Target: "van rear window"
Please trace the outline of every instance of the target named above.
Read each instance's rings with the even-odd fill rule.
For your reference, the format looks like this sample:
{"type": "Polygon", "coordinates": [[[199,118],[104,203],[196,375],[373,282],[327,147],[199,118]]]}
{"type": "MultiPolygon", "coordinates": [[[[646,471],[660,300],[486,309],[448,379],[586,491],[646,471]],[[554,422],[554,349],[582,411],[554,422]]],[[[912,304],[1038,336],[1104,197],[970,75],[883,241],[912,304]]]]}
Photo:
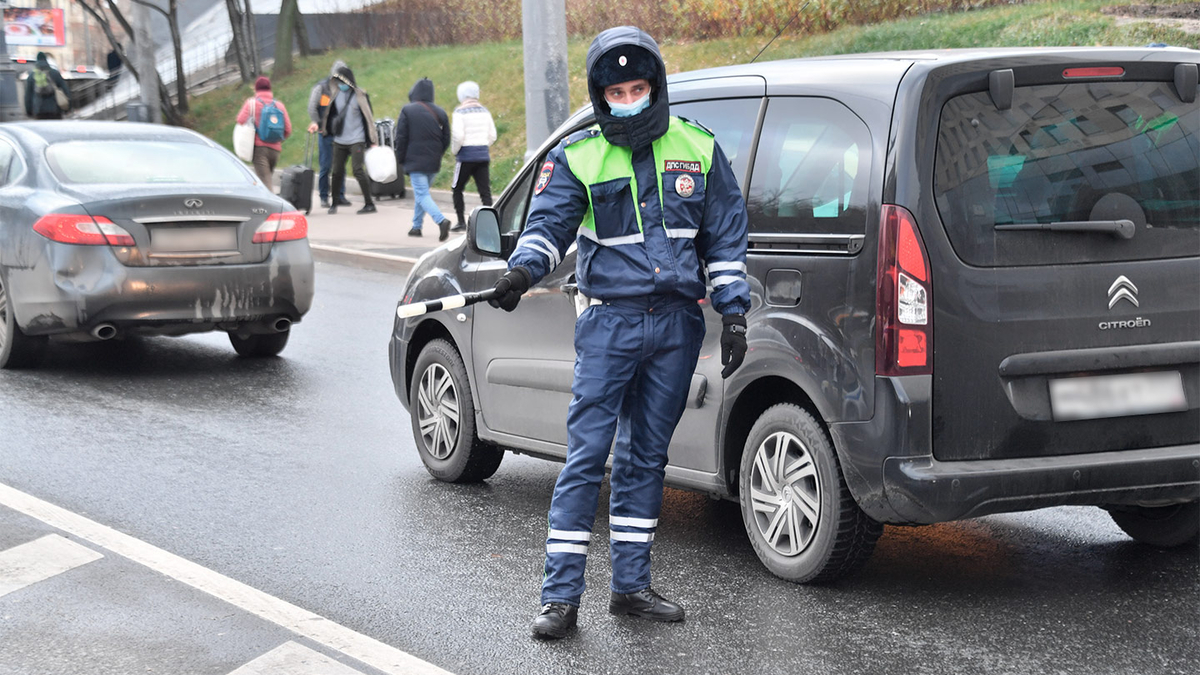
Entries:
{"type": "Polygon", "coordinates": [[[1008,266],[1123,261],[1200,255],[1200,104],[1181,102],[1169,82],[1104,82],[1017,87],[1010,110],[996,110],[987,91],[954,97],[943,106],[938,132],[934,184],[938,211],[956,252],[963,261],[978,266],[1008,266]],[[1133,237],[1127,239],[1107,232],[1080,232],[1078,224],[1055,230],[1035,229],[1038,225],[1125,220],[1138,223],[1133,237]]]}

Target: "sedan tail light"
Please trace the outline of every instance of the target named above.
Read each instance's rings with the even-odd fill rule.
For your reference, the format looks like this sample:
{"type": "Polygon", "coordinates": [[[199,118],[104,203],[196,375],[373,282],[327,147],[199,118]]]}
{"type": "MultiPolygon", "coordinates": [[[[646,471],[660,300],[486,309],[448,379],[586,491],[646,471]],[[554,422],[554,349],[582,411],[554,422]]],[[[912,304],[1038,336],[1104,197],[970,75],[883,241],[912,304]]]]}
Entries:
{"type": "Polygon", "coordinates": [[[877,287],[876,344],[876,375],[893,376],[932,373],[931,350],[932,326],[932,299],[928,257],[913,215],[904,207],[884,204],[881,216],[877,287]]]}
{"type": "Polygon", "coordinates": [[[131,234],[107,218],[76,214],[52,213],[39,218],[33,225],[34,231],[54,241],[69,244],[90,245],[135,246],[135,241],[131,234]]]}
{"type": "Polygon", "coordinates": [[[269,243],[303,239],[307,236],[307,221],[304,215],[298,212],[285,212],[270,215],[256,230],[252,239],[253,243],[269,243]]]}

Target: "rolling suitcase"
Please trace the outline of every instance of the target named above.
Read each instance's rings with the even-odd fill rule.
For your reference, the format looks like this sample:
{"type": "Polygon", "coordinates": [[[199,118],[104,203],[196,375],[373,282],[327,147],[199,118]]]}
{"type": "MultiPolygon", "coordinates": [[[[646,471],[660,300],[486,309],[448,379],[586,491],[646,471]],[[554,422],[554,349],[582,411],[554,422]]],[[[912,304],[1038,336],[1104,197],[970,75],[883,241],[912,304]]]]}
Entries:
{"type": "Polygon", "coordinates": [[[280,196],[292,204],[297,211],[303,211],[306,215],[310,213],[312,205],[314,182],[314,172],[312,168],[312,156],[313,134],[309,133],[307,138],[303,165],[294,165],[283,170],[280,182],[280,196]]]}
{"type": "MultiPolygon", "coordinates": [[[[403,168],[398,166],[397,179],[385,184],[370,180],[370,188],[372,197],[390,196],[396,198],[403,198],[406,194],[406,189],[403,168]]],[[[394,122],[390,119],[384,119],[376,120],[375,124],[380,145],[394,149],[395,143],[394,122]]]]}

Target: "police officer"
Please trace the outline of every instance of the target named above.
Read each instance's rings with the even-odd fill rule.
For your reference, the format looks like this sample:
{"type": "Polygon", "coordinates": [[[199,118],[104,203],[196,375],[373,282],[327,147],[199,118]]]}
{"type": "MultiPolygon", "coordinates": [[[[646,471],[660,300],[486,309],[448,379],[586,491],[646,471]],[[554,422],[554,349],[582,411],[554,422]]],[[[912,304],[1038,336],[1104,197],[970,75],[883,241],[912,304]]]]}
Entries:
{"type": "Polygon", "coordinates": [[[531,626],[535,638],[562,638],[576,623],[600,486],[615,432],[611,483],[609,549],[612,565],[610,612],[663,621],[681,621],[685,611],[650,588],[650,550],[659,518],[668,445],[683,411],[705,330],[700,301],[712,283],[711,305],[723,315],[722,376],[727,378],[741,363],[746,350],[744,314],[750,305],[746,272],[747,218],[744,202],[727,159],[706,128],[669,114],[665,69],[655,40],[635,27],[616,27],[598,34],[587,53],[588,87],[599,126],[570,135],[548,154],[537,179],[526,227],[509,262],[509,271],[497,281],[494,305],[512,312],[525,292],[560,262],[573,241],[577,243],[577,284],[588,305],[576,321],[576,359],[568,421],[568,452],[551,501],[540,611],[531,626]]]}

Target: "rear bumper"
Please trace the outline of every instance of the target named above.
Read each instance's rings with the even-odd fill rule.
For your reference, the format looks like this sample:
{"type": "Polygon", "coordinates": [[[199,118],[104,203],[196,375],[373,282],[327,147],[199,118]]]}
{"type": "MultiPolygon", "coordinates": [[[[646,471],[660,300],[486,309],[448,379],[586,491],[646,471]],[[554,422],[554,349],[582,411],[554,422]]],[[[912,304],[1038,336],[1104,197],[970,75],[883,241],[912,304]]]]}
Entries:
{"type": "Polygon", "coordinates": [[[314,288],[314,267],[307,240],[275,243],[267,259],[256,264],[158,267],[127,267],[121,264],[107,247],[54,244],[48,247],[46,257],[30,268],[8,270],[14,314],[23,331],[34,336],[85,332],[100,324],[110,323],[121,329],[143,329],[153,332],[179,333],[223,327],[281,317],[297,321],[310,309],[314,288]]]}
{"type": "Polygon", "coordinates": [[[876,378],[875,415],[870,421],[829,424],[848,486],[860,507],[871,517],[882,522],[928,524],[997,513],[1071,504],[1127,504],[1186,501],[1200,498],[1200,444],[1082,454],[991,460],[940,461],[932,456],[930,391],[932,384],[929,375],[893,378],[876,378]]]}

